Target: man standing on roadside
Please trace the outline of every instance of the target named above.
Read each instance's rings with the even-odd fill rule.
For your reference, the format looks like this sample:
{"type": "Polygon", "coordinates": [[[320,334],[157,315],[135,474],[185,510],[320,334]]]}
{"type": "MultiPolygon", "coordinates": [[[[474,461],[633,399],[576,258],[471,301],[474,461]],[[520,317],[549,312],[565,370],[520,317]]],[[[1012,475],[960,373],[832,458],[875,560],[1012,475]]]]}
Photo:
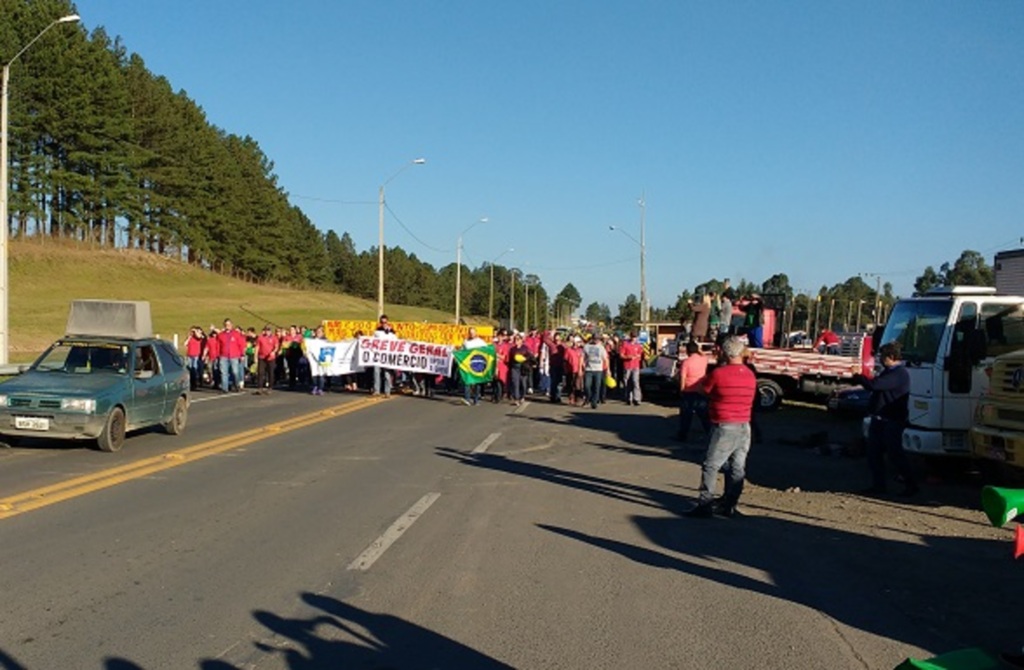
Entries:
{"type": "Polygon", "coordinates": [[[704,380],[703,389],[709,400],[709,414],[714,427],[711,434],[710,443],[703,463],[698,504],[683,515],[690,517],[707,518],[717,511],[727,517],[735,517],[737,503],[744,487],[745,463],[751,444],[750,420],[756,387],[756,377],[744,364],[743,354],[746,345],[738,337],[728,337],[721,348],[726,362],[717,366],[704,380]],[[724,493],[716,509],[713,503],[718,473],[728,463],[724,493]]]}
{"type": "Polygon", "coordinates": [[[623,369],[623,389],[625,401],[629,404],[639,406],[642,400],[642,395],[640,383],[640,371],[643,354],[643,345],[638,342],[634,331],[630,331],[619,347],[619,356],[621,360],[623,369]]]}
{"type": "MultiPolygon", "coordinates": [[[[393,370],[376,366],[374,368],[374,383],[372,391],[372,395],[378,395],[382,393],[386,397],[390,397],[393,381],[393,370]]],[[[387,316],[382,314],[379,319],[378,325],[374,333],[373,337],[377,339],[393,340],[397,339],[397,335],[394,329],[391,325],[387,316]]]]}
{"type": "Polygon", "coordinates": [[[562,342],[562,335],[555,331],[552,335],[545,334],[544,343],[548,350],[549,376],[549,398],[552,403],[561,403],[561,386],[565,371],[565,347],[562,342]]]}
{"type": "Polygon", "coordinates": [[[882,345],[878,352],[884,369],[873,380],[859,375],[853,380],[871,392],[870,405],[870,421],[866,446],[868,462],[873,483],[864,493],[871,495],[886,494],[885,461],[887,455],[903,479],[904,487],[899,495],[903,497],[913,497],[919,490],[914,474],[902,445],[902,437],[908,417],[908,404],[910,392],[910,375],[901,360],[901,348],[897,341],[882,345]]]}

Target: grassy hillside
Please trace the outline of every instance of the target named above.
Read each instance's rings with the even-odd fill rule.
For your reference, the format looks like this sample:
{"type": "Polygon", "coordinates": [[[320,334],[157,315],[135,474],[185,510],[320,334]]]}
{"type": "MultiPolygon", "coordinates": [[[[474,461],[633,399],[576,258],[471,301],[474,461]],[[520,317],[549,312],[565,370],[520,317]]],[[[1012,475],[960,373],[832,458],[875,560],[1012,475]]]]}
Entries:
{"type": "MultiPolygon", "coordinates": [[[[155,332],[168,340],[177,332],[183,341],[189,326],[197,324],[205,328],[229,318],[243,327],[262,326],[265,321],[286,325],[299,324],[313,325],[325,319],[376,319],[376,303],[343,294],[254,285],[193,267],[146,252],[90,249],[87,245],[69,245],[48,240],[44,243],[11,241],[9,249],[10,297],[10,360],[16,362],[30,360],[64,332],[70,300],[78,298],[136,300],[148,300],[151,304],[155,332]],[[245,313],[244,307],[262,318],[245,313]]],[[[388,314],[394,321],[425,321],[451,323],[453,315],[435,310],[407,306],[387,305],[388,314]]]]}

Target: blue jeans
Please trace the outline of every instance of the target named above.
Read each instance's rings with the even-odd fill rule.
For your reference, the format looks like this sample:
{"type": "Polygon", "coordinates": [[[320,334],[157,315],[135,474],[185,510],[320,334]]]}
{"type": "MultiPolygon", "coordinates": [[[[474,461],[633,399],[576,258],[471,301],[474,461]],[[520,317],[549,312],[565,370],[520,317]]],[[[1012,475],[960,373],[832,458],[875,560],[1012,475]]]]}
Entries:
{"type": "Polygon", "coordinates": [[[221,357],[219,360],[221,375],[221,390],[227,392],[232,384],[240,391],[244,386],[244,358],[231,358],[221,357]]]}
{"type": "Polygon", "coordinates": [[[202,381],[202,359],[198,356],[188,356],[188,367],[190,374],[190,383],[193,390],[199,386],[202,381]]]}
{"type": "Polygon", "coordinates": [[[728,463],[723,501],[726,506],[735,506],[743,490],[745,477],[745,462],[751,445],[751,433],[749,423],[716,424],[712,432],[710,443],[703,464],[699,495],[699,505],[706,505],[713,502],[718,473],[728,463]]]}
{"type": "Polygon", "coordinates": [[[872,487],[880,492],[886,490],[885,455],[903,478],[906,487],[916,487],[915,476],[906,453],[903,449],[902,438],[904,427],[903,422],[872,418],[870,422],[866,444],[866,455],[872,478],[872,487]]]}
{"type": "Polygon", "coordinates": [[[623,387],[626,402],[635,402],[639,404],[642,400],[642,393],[640,383],[640,370],[637,368],[624,370],[623,387]]]}
{"type": "Polygon", "coordinates": [[[373,386],[373,393],[382,393],[385,395],[390,395],[392,388],[392,379],[393,371],[389,369],[384,369],[380,367],[373,367],[373,374],[374,379],[373,386]],[[382,386],[382,376],[383,378],[383,389],[382,386]]]}
{"type": "Polygon", "coordinates": [[[549,396],[552,402],[561,402],[561,387],[563,375],[563,370],[561,366],[552,366],[550,373],[549,388],[549,396]]]}
{"type": "Polygon", "coordinates": [[[526,381],[523,368],[518,367],[511,367],[509,371],[510,387],[510,393],[512,400],[519,401],[524,398],[526,387],[526,381]]]}
{"type": "Polygon", "coordinates": [[[712,426],[708,414],[706,397],[700,393],[692,392],[681,392],[680,396],[679,427],[679,435],[681,439],[687,439],[692,425],[693,414],[696,414],[706,436],[712,432],[712,426]]]}
{"type": "Polygon", "coordinates": [[[464,397],[465,401],[474,404],[474,405],[479,403],[481,396],[481,384],[464,384],[464,397]]]}
{"type": "Polygon", "coordinates": [[[603,383],[605,373],[601,370],[597,371],[586,370],[584,377],[584,386],[586,401],[595,409],[600,400],[600,393],[603,383]]]}

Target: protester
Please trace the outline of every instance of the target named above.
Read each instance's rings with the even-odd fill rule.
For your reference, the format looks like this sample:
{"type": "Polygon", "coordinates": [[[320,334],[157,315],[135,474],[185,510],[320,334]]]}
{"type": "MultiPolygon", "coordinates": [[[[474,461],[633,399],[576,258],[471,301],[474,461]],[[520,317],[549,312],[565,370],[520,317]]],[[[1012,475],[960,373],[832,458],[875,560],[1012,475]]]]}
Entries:
{"type": "Polygon", "coordinates": [[[527,380],[524,374],[529,371],[532,358],[532,354],[529,349],[524,343],[524,339],[522,333],[514,333],[512,346],[508,350],[508,363],[510,375],[510,390],[513,404],[518,406],[522,404],[527,388],[527,380]]]}
{"type": "Polygon", "coordinates": [[[720,320],[719,335],[730,335],[732,330],[733,307],[734,299],[734,293],[730,286],[730,281],[727,277],[723,282],[723,287],[720,296],[720,320]]]}
{"type": "Polygon", "coordinates": [[[231,391],[240,392],[244,390],[244,360],[246,344],[245,337],[241,330],[237,329],[230,319],[224,319],[224,328],[219,334],[220,351],[221,391],[227,393],[231,391]]]}
{"type": "Polygon", "coordinates": [[[299,360],[303,358],[302,345],[303,337],[297,325],[291,325],[288,330],[283,340],[284,355],[287,368],[288,384],[288,389],[295,389],[299,381],[299,360]]]}
{"type": "Polygon", "coordinates": [[[637,340],[635,331],[630,331],[620,346],[618,354],[622,362],[623,372],[623,398],[628,404],[639,406],[642,400],[642,395],[640,383],[640,372],[643,355],[643,345],[637,340]]]}
{"type": "Polygon", "coordinates": [[[839,336],[830,329],[826,328],[821,333],[818,339],[812,347],[820,353],[831,355],[839,355],[841,342],[839,336]]]}
{"type": "Polygon", "coordinates": [[[509,378],[508,354],[510,347],[506,333],[503,329],[496,332],[493,339],[496,353],[496,367],[495,376],[492,382],[492,403],[499,403],[506,396],[509,378]]]}
{"type": "Polygon", "coordinates": [[[740,309],[745,313],[744,324],[744,329],[748,339],[748,343],[751,348],[763,348],[764,306],[759,293],[752,293],[747,302],[740,309]]]}
{"type": "Polygon", "coordinates": [[[885,460],[886,454],[903,480],[903,488],[899,496],[910,497],[920,492],[915,476],[902,445],[902,436],[907,422],[910,390],[910,374],[902,362],[900,342],[892,342],[881,346],[878,353],[884,368],[874,379],[855,374],[854,381],[871,392],[869,408],[870,419],[866,449],[872,484],[864,493],[870,495],[886,494],[885,460]]]}
{"type": "Polygon", "coordinates": [[[565,376],[565,354],[566,348],[562,342],[562,337],[561,333],[555,332],[552,336],[545,335],[545,345],[548,349],[549,367],[549,397],[552,403],[561,403],[561,387],[563,379],[565,376]]]}
{"type": "MultiPolygon", "coordinates": [[[[311,365],[307,357],[306,362],[310,366],[311,378],[311,386],[312,384],[311,395],[323,396],[326,386],[327,376],[325,373],[324,366],[320,364],[315,365],[311,365]]],[[[319,326],[312,332],[312,339],[323,340],[326,342],[325,332],[323,326],[319,326]]]]}
{"type": "MultiPolygon", "coordinates": [[[[467,405],[479,405],[481,394],[481,383],[474,383],[464,382],[464,396],[463,403],[467,405]]],[[[475,328],[470,327],[468,331],[468,336],[463,343],[462,348],[468,350],[476,349],[486,347],[487,343],[483,339],[479,337],[475,328]]]]}
{"type": "Polygon", "coordinates": [[[572,346],[565,349],[565,366],[567,394],[570,398],[570,404],[582,406],[585,397],[584,392],[584,375],[582,349],[583,341],[581,337],[575,336],[572,342],[572,346]]]}
{"type": "Polygon", "coordinates": [[[701,353],[699,344],[691,342],[686,345],[686,355],[680,367],[679,380],[680,395],[679,408],[679,427],[677,437],[680,441],[688,441],[693,417],[696,412],[705,436],[711,435],[712,429],[711,422],[707,412],[707,402],[702,390],[708,366],[708,358],[701,353]]]}
{"type": "Polygon", "coordinates": [[[600,399],[600,389],[604,385],[608,362],[607,352],[600,342],[592,337],[583,347],[583,361],[585,396],[592,409],[596,409],[600,399]]]}
{"type": "Polygon", "coordinates": [[[267,324],[263,329],[262,333],[257,337],[256,344],[257,368],[257,387],[256,394],[267,395],[271,393],[275,380],[275,371],[280,343],[271,326],[267,324]]]}
{"type": "MultiPolygon", "coordinates": [[[[376,396],[382,394],[386,397],[390,397],[392,389],[394,371],[389,369],[376,366],[373,373],[374,375],[372,395],[376,396]]],[[[383,339],[392,340],[397,339],[397,335],[393,327],[391,326],[387,315],[382,314],[379,319],[378,324],[373,336],[376,339],[383,339]]]]}
{"type": "Polygon", "coordinates": [[[212,323],[208,331],[207,342],[207,359],[211,372],[212,387],[216,388],[220,388],[221,384],[221,366],[220,359],[221,357],[220,332],[212,323]]]}
{"type": "Polygon", "coordinates": [[[745,347],[741,338],[729,337],[722,346],[725,363],[718,365],[705,378],[703,389],[709,399],[709,415],[714,426],[703,465],[697,505],[684,514],[689,517],[709,517],[716,511],[728,517],[736,516],[736,507],[744,486],[746,459],[751,445],[750,421],[756,386],[756,377],[744,364],[743,355],[745,347]],[[714,506],[714,495],[718,474],[723,466],[727,466],[724,494],[718,504],[714,506]]]}
{"type": "Polygon", "coordinates": [[[203,356],[206,350],[206,337],[200,326],[192,326],[185,344],[186,353],[188,364],[188,368],[190,375],[190,390],[196,390],[202,382],[203,372],[203,356]]]}
{"type": "Polygon", "coordinates": [[[691,338],[695,341],[701,342],[707,339],[711,307],[710,296],[706,293],[698,297],[698,300],[690,302],[690,306],[693,316],[693,322],[691,330],[691,338]]]}

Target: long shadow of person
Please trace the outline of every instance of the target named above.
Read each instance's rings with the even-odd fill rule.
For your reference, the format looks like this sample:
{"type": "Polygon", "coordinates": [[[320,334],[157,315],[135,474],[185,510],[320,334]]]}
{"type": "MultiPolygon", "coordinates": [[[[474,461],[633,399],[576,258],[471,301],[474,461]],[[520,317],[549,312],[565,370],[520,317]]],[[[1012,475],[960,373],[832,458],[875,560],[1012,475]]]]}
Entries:
{"type": "Polygon", "coordinates": [[[684,511],[693,505],[690,499],[654,488],[630,484],[609,479],[533,463],[515,460],[501,455],[485,453],[475,454],[447,448],[437,448],[436,453],[466,465],[510,473],[593,493],[611,498],[677,513],[684,511]]]}
{"type": "Polygon", "coordinates": [[[1013,579],[1018,569],[1006,558],[1007,546],[997,541],[955,537],[927,537],[905,532],[906,541],[869,536],[770,517],[749,517],[729,522],[721,520],[691,521],[633,516],[631,520],[648,540],[668,553],[556,526],[538,525],[547,531],[592,545],[652,567],[676,570],[727,586],[804,605],[850,627],[921,648],[942,651],[979,644],[995,649],[1019,644],[1019,597],[1005,585],[1013,579]],[[729,567],[729,562],[769,576],[765,582],[729,567]],[[721,568],[707,561],[728,561],[721,568]]]}
{"type": "MultiPolygon", "coordinates": [[[[309,618],[288,618],[266,611],[255,611],[253,617],[277,637],[274,643],[258,642],[256,648],[269,654],[280,654],[290,670],[341,670],[349,668],[399,669],[466,668],[497,670],[511,667],[454,640],[393,615],[372,613],[329,596],[307,592],[301,595],[303,602],[322,612],[309,618]]],[[[199,665],[202,670],[233,670],[233,666],[210,658],[199,665]]]]}

